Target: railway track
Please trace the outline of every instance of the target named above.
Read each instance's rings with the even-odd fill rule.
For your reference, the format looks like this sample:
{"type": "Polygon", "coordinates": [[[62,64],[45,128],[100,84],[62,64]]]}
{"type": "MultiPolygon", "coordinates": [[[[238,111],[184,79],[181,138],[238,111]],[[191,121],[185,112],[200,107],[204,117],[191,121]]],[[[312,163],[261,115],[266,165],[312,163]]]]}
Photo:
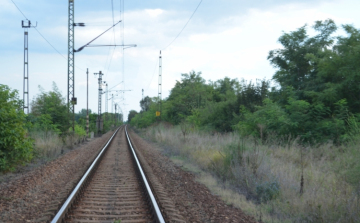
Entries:
{"type": "Polygon", "coordinates": [[[51,222],[53,223],[58,222],[108,222],[115,223],[119,222],[123,223],[158,222],[165,222],[152,190],[138,159],[125,127],[121,126],[113,135],[101,151],[63,205],[51,222]]]}

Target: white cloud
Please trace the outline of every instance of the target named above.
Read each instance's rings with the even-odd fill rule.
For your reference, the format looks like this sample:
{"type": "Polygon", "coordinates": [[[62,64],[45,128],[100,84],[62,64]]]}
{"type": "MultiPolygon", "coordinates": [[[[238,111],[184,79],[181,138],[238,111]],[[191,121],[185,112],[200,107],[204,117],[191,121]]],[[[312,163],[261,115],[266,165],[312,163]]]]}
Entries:
{"type": "MultiPolygon", "coordinates": [[[[204,79],[214,81],[224,77],[252,79],[267,77],[271,78],[274,71],[266,58],[270,50],[282,47],[276,42],[283,32],[293,31],[307,23],[311,26],[315,20],[334,19],[337,24],[354,23],[359,22],[359,16],[357,12],[360,2],[353,0],[341,1],[337,0],[313,5],[292,3],[268,7],[239,8],[237,12],[213,15],[217,18],[208,22],[211,15],[202,12],[200,8],[183,32],[170,47],[163,51],[163,98],[167,97],[170,90],[181,77],[180,74],[193,70],[202,71],[204,79]]],[[[133,91],[125,93],[127,100],[121,103],[130,104],[123,111],[132,109],[139,110],[139,102],[141,98],[141,89],[145,88],[145,95],[157,96],[158,82],[158,64],[159,51],[169,44],[179,32],[187,21],[192,12],[186,11],[165,10],[161,8],[125,11],[125,44],[137,44],[138,47],[125,50],[125,86],[119,85],[115,89],[129,89],[133,91]]],[[[75,91],[78,98],[77,110],[86,107],[86,74],[84,69],[89,68],[90,109],[97,112],[97,78],[93,73],[101,71],[105,73],[104,79],[112,86],[122,81],[122,60],[123,56],[120,48],[116,48],[113,54],[113,48],[100,47],[98,48],[87,48],[76,54],[75,62],[82,70],[76,69],[75,75],[76,87],[75,91]]],[[[46,90],[50,90],[52,81],[56,82],[65,96],[67,92],[67,60],[54,53],[43,53],[52,49],[31,29],[30,60],[30,72],[31,96],[37,92],[37,85],[41,84],[46,90]]],[[[77,17],[75,21],[88,23],[86,28],[76,27],[75,46],[79,47],[85,44],[111,26],[112,22],[111,11],[96,11],[84,13],[77,17]]],[[[7,76],[0,76],[0,83],[7,84],[14,88],[22,90],[22,66],[23,60],[22,49],[23,31],[18,27],[11,32],[4,31],[9,39],[17,39],[15,46],[20,46],[16,55],[0,56],[1,67],[5,67],[5,72],[16,78],[16,83],[7,76]]],[[[39,21],[39,29],[54,46],[67,56],[67,17],[56,17],[56,24],[62,25],[45,27],[43,22],[39,21]]],[[[113,44],[114,35],[111,30],[92,44],[113,44]]],[[[14,10],[14,6],[8,1],[0,1],[0,11],[14,10]]],[[[115,32],[117,44],[121,42],[119,25],[115,32]]],[[[48,14],[47,20],[55,19],[48,14]]]]}
{"type": "Polygon", "coordinates": [[[152,17],[157,17],[163,13],[165,11],[161,9],[145,9],[145,12],[152,17]]]}

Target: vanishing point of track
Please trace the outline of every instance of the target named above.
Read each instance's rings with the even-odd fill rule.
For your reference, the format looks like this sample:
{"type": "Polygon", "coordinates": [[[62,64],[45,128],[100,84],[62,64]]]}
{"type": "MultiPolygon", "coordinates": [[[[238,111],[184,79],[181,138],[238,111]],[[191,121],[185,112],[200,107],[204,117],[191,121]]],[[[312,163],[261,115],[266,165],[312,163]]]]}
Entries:
{"type": "Polygon", "coordinates": [[[77,222],[81,223],[90,222],[119,222],[123,223],[158,222],[165,222],[161,212],[138,159],[133,148],[125,127],[123,126],[115,131],[109,141],[104,147],[68,198],[52,221],[53,222],[77,222]]]}

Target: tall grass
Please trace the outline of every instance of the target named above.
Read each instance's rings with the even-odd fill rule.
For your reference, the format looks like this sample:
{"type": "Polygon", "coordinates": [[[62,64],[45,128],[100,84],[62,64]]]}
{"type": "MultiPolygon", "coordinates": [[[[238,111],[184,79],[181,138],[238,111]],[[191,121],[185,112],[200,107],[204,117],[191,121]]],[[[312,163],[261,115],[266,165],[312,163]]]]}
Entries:
{"type": "Polygon", "coordinates": [[[50,159],[54,158],[63,153],[65,149],[73,149],[74,145],[79,144],[79,143],[84,141],[85,138],[82,136],[77,136],[69,135],[64,137],[58,136],[60,135],[51,131],[33,131],[31,132],[30,133],[30,137],[34,139],[34,152],[36,157],[41,158],[50,159]]]}
{"type": "Polygon", "coordinates": [[[211,134],[193,130],[184,137],[180,127],[165,127],[160,125],[151,127],[145,131],[145,135],[154,141],[164,144],[165,151],[171,156],[182,156],[202,169],[215,175],[219,181],[231,184],[239,193],[245,195],[249,202],[257,205],[245,205],[254,209],[244,210],[251,214],[261,212],[261,221],[269,222],[360,222],[360,166],[358,162],[360,155],[360,138],[345,146],[335,146],[331,143],[310,147],[300,146],[296,139],[287,138],[281,140],[273,138],[263,143],[253,138],[247,137],[242,138],[237,133],[217,134],[211,134]],[[303,187],[301,192],[301,179],[303,175],[303,187]]]}

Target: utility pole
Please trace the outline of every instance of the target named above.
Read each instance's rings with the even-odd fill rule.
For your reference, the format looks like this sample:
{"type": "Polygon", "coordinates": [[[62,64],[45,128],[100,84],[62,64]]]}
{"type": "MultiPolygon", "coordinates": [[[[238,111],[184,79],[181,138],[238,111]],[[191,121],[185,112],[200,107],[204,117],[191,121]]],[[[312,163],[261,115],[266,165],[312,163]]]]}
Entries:
{"type": "Polygon", "coordinates": [[[25,21],[28,23],[26,25],[22,19],[22,28],[24,28],[24,69],[23,92],[23,107],[24,113],[29,114],[29,77],[28,58],[28,28],[31,28],[31,21],[29,20],[25,21]],[[25,111],[26,109],[26,113],[25,111]]]}
{"type": "Polygon", "coordinates": [[[162,97],[162,59],[161,52],[160,50],[159,63],[159,71],[158,88],[158,101],[159,107],[157,113],[156,111],[156,116],[158,116],[160,121],[161,119],[161,111],[162,107],[161,103],[162,97]]]}
{"type": "MultiPolygon", "coordinates": [[[[142,89],[142,103],[144,103],[144,89],[142,89]]],[[[143,116],[143,112],[146,112],[144,111],[141,112],[141,118],[143,116]]]]}
{"type": "Polygon", "coordinates": [[[107,114],[108,112],[108,91],[109,93],[108,88],[108,83],[106,83],[106,96],[105,94],[106,98],[105,111],[107,114]]]}
{"type": "Polygon", "coordinates": [[[74,62],[75,64],[74,57],[74,5],[74,0],[69,0],[68,17],[68,96],[69,116],[71,117],[72,121],[72,129],[74,133],[75,120],[74,107],[77,103],[77,99],[75,97],[75,75],[74,62]]]}
{"type": "Polygon", "coordinates": [[[104,80],[103,84],[104,83],[106,87],[106,91],[103,93],[107,93],[105,95],[105,100],[106,98],[105,103],[105,111],[104,118],[104,122],[105,124],[107,119],[108,113],[108,105],[107,101],[108,97],[108,82],[107,84],[104,80]]]}
{"type": "Polygon", "coordinates": [[[87,77],[87,109],[86,124],[86,133],[87,135],[85,136],[89,137],[89,117],[88,102],[88,76],[89,72],[88,71],[88,67],[87,69],[87,73],[86,71],[87,77]]]}
{"type": "Polygon", "coordinates": [[[112,108],[111,112],[113,113],[114,109],[113,111],[114,103],[114,95],[112,93],[112,108]]]}
{"type": "Polygon", "coordinates": [[[94,73],[95,77],[97,75],[99,75],[98,82],[99,86],[98,91],[99,89],[98,98],[98,112],[97,125],[98,135],[101,135],[101,131],[103,130],[103,122],[101,118],[101,109],[102,101],[101,103],[102,95],[102,76],[104,75],[100,70],[99,73],[94,73]]]}
{"type": "Polygon", "coordinates": [[[114,118],[115,126],[116,128],[117,123],[116,114],[117,108],[117,104],[115,104],[115,114],[114,118]]]}

